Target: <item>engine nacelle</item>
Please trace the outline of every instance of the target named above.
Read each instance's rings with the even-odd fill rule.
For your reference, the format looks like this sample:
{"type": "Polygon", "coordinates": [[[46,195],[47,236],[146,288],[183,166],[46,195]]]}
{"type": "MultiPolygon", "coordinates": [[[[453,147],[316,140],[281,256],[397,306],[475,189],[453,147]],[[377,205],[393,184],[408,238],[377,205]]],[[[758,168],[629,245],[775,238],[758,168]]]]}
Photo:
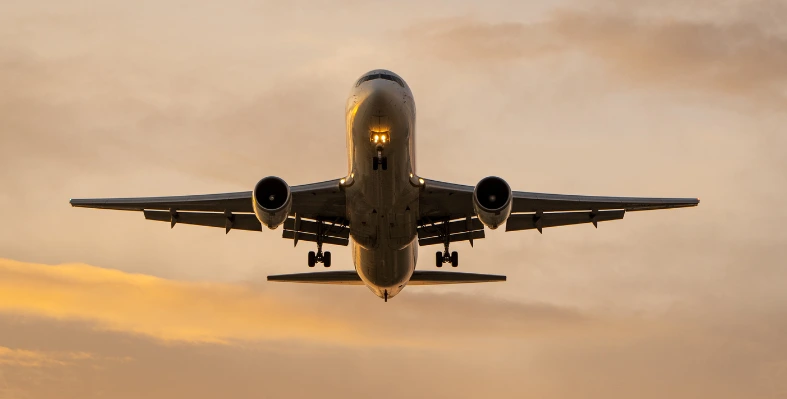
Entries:
{"type": "Polygon", "coordinates": [[[290,188],[286,182],[278,177],[270,176],[262,179],[256,184],[252,193],[253,208],[256,216],[261,223],[271,229],[275,229],[287,219],[292,205],[292,197],[290,188]]]}
{"type": "Polygon", "coordinates": [[[479,220],[487,227],[491,229],[495,229],[505,222],[511,213],[512,207],[512,191],[506,181],[498,177],[490,176],[483,179],[475,186],[473,194],[473,206],[479,220]]]}

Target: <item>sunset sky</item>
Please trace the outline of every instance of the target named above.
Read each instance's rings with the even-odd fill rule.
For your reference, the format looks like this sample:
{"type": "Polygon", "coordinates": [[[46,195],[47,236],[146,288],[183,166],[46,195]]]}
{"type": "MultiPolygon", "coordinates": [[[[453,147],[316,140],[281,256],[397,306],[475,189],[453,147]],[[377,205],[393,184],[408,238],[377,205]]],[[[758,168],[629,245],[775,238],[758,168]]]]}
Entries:
{"type": "MultiPolygon", "coordinates": [[[[434,398],[787,398],[787,60],[787,3],[781,0],[397,1],[367,1],[3,0],[0,11],[0,399],[99,398],[434,398]],[[461,271],[508,275],[506,283],[408,288],[386,304],[364,287],[271,284],[264,280],[270,274],[306,272],[307,242],[295,247],[277,231],[247,232],[149,222],[139,213],[70,208],[69,198],[177,195],[250,190],[262,176],[277,175],[294,185],[342,177],[346,172],[344,104],[352,84],[364,72],[378,67],[393,70],[410,84],[417,104],[417,171],[422,177],[471,185],[489,174],[504,177],[515,190],[595,195],[700,197],[698,208],[629,213],[622,221],[514,233],[487,230],[487,239],[452,246],[462,254],[461,271]]],[[[349,249],[332,247],[334,269],[352,269],[349,249]]],[[[432,247],[422,248],[418,269],[433,270],[432,247]]]]}

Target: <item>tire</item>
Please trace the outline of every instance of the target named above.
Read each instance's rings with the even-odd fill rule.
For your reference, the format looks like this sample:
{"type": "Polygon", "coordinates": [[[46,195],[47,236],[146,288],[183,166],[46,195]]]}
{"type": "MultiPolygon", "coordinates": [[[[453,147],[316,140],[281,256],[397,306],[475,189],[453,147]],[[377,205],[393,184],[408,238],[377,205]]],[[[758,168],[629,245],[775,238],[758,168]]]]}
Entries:
{"type": "Polygon", "coordinates": [[[378,170],[379,164],[379,158],[377,157],[373,157],[373,170],[378,170]]]}
{"type": "Polygon", "coordinates": [[[381,165],[383,170],[387,170],[387,157],[383,157],[381,160],[381,165]]]}
{"type": "Polygon", "coordinates": [[[316,262],[316,256],[314,251],[310,251],[308,254],[308,266],[310,267],[314,267],[316,262]]]}
{"type": "Polygon", "coordinates": [[[457,267],[458,265],[458,252],[455,251],[451,253],[451,263],[452,267],[457,267]]]}
{"type": "Polygon", "coordinates": [[[443,254],[440,252],[436,252],[436,267],[442,267],[443,261],[443,254]]]}
{"type": "Polygon", "coordinates": [[[323,254],[323,263],[326,268],[331,266],[331,253],[327,251],[323,254]]]}

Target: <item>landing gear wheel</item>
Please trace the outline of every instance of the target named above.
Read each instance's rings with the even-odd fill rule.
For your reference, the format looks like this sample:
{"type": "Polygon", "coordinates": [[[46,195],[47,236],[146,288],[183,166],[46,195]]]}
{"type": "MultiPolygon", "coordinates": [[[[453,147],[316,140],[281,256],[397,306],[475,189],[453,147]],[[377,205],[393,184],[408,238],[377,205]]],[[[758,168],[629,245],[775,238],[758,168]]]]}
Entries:
{"type": "Polygon", "coordinates": [[[314,267],[316,262],[316,255],[314,251],[310,251],[308,254],[308,266],[310,267],[314,267]]]}
{"type": "Polygon", "coordinates": [[[379,164],[380,159],[377,157],[373,157],[373,170],[378,170],[379,164]]]}
{"type": "Polygon", "coordinates": [[[453,253],[452,251],[450,258],[452,267],[457,267],[458,265],[458,252],[454,251],[453,253]]]}
{"type": "Polygon", "coordinates": [[[381,162],[380,161],[383,170],[387,170],[387,157],[382,157],[381,162]]]}
{"type": "Polygon", "coordinates": [[[436,267],[440,268],[441,266],[442,268],[443,260],[443,256],[442,252],[438,252],[440,251],[436,252],[436,267]]]}
{"type": "Polygon", "coordinates": [[[328,251],[326,251],[323,255],[323,263],[326,268],[331,266],[331,253],[328,251]]]}

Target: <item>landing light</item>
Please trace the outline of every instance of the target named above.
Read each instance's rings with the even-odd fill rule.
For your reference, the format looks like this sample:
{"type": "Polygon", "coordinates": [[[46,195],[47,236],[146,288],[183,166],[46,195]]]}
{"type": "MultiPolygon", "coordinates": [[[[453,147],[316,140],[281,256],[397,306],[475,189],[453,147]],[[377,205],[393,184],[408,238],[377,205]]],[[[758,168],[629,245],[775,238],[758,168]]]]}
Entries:
{"type": "Polygon", "coordinates": [[[372,134],[370,137],[371,141],[376,144],[385,144],[390,141],[390,139],[388,133],[376,132],[372,132],[372,134]]]}

